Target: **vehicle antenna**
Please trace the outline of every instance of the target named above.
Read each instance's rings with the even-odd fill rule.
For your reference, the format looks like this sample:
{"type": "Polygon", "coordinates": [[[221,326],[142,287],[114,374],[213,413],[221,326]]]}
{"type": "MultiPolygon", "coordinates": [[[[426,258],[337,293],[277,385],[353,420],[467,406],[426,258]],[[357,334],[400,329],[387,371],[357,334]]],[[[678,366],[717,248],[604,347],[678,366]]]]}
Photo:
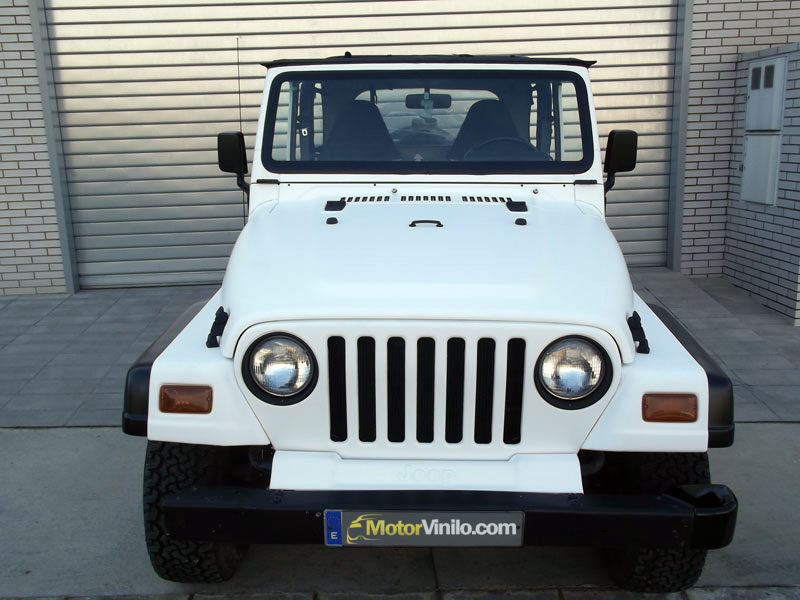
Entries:
{"type": "MultiPolygon", "coordinates": [[[[239,38],[237,35],[236,40],[236,57],[237,79],[237,96],[238,104],[239,126],[239,131],[242,132],[242,107],[241,90],[240,59],[239,38]]],[[[242,193],[243,215],[243,227],[246,223],[248,206],[247,205],[249,198],[247,193],[243,189],[242,193]]]]}

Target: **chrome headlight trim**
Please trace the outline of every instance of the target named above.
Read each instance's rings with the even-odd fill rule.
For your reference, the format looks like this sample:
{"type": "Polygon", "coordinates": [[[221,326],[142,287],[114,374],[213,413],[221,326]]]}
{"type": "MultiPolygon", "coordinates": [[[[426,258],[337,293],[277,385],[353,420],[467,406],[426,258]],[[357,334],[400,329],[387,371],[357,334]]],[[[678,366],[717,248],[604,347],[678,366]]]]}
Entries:
{"type": "Polygon", "coordinates": [[[309,345],[295,335],[282,332],[272,332],[256,339],[249,347],[242,358],[241,371],[244,382],[251,393],[263,401],[273,405],[284,406],[296,404],[308,397],[315,388],[318,379],[319,371],[317,360],[309,345]],[[311,362],[311,373],[305,385],[296,393],[287,395],[281,395],[272,393],[263,387],[255,378],[252,371],[254,353],[266,342],[278,338],[283,338],[289,340],[300,347],[308,356],[311,362]]]}
{"type": "Polygon", "coordinates": [[[536,363],[533,376],[536,388],[542,398],[551,405],[561,409],[570,410],[576,410],[588,407],[600,400],[607,393],[613,378],[613,370],[610,358],[604,348],[598,342],[583,336],[576,335],[562,337],[551,342],[541,353],[536,363]],[[590,392],[574,399],[569,399],[558,396],[549,389],[542,380],[541,374],[543,363],[553,347],[563,342],[575,340],[590,345],[598,352],[602,361],[602,374],[599,382],[590,392]]]}

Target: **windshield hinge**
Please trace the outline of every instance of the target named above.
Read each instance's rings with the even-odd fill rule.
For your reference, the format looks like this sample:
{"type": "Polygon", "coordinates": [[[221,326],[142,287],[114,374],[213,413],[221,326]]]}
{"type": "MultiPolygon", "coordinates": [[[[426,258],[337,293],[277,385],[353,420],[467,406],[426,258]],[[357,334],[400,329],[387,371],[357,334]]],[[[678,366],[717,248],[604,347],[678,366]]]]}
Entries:
{"type": "Polygon", "coordinates": [[[508,210],[512,212],[528,212],[528,207],[526,201],[514,201],[509,199],[505,204],[508,210]]]}
{"type": "Polygon", "coordinates": [[[325,207],[325,211],[335,212],[342,211],[346,206],[346,200],[337,200],[335,201],[327,201],[325,207]]]}
{"type": "Polygon", "coordinates": [[[636,345],[636,353],[649,354],[650,350],[649,344],[642,326],[640,316],[637,311],[634,311],[631,317],[627,318],[627,322],[631,331],[633,339],[636,345]]]}
{"type": "Polygon", "coordinates": [[[216,312],[214,321],[211,327],[211,329],[206,341],[206,347],[211,348],[219,347],[219,339],[222,335],[225,327],[229,318],[229,314],[224,311],[223,307],[219,307],[216,312]]]}

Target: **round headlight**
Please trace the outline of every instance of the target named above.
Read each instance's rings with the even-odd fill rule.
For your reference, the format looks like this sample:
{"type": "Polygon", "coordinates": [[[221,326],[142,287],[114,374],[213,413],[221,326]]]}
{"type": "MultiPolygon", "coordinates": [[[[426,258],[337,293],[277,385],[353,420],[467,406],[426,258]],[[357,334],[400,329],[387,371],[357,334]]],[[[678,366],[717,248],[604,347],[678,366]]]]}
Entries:
{"type": "MultiPolygon", "coordinates": [[[[281,403],[286,403],[290,400],[298,401],[306,396],[310,392],[316,377],[316,367],[313,355],[308,347],[298,339],[285,335],[279,334],[265,337],[255,343],[245,357],[246,379],[250,379],[256,386],[281,403]]],[[[268,399],[254,390],[262,399],[268,399]]]]}
{"type": "MultiPolygon", "coordinates": [[[[537,384],[555,399],[565,402],[556,404],[563,408],[579,408],[589,405],[584,401],[580,406],[572,404],[576,401],[586,399],[599,391],[604,392],[610,382],[608,361],[604,352],[595,344],[586,339],[570,337],[558,340],[546,348],[537,362],[536,371],[537,384]]],[[[545,394],[545,399],[549,400],[545,394]]]]}

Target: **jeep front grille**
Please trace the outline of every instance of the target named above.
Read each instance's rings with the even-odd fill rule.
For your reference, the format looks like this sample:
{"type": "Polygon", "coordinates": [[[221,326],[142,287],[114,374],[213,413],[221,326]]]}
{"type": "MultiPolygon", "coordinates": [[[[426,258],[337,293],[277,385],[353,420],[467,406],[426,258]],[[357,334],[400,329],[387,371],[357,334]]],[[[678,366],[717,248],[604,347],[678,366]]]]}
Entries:
{"type": "Polygon", "coordinates": [[[348,340],[340,336],[328,337],[330,437],[333,442],[343,442],[352,437],[366,443],[377,441],[376,414],[386,414],[386,435],[389,442],[400,443],[408,442],[407,432],[413,432],[418,443],[430,443],[443,440],[448,444],[457,444],[471,437],[477,445],[501,442],[492,438],[492,417],[495,403],[504,402],[502,444],[520,444],[526,340],[519,338],[508,339],[505,364],[496,364],[496,339],[481,337],[470,351],[475,353],[474,370],[466,368],[467,347],[464,338],[452,337],[447,340],[444,364],[436,363],[436,341],[431,336],[412,339],[390,336],[386,342],[386,365],[376,365],[376,340],[372,337],[364,336],[348,340]],[[356,344],[357,390],[346,390],[346,344],[356,344]],[[467,377],[474,381],[474,412],[465,415],[465,390],[467,377]],[[495,377],[502,377],[505,381],[505,397],[495,398],[495,377]],[[357,411],[357,431],[348,431],[347,411],[357,411]],[[378,389],[375,369],[385,369],[385,389],[378,389]],[[415,364],[413,378],[406,372],[408,363],[415,364]],[[444,393],[437,394],[437,381],[444,381],[444,393]],[[377,402],[385,402],[385,410],[376,411],[377,402]],[[437,411],[444,411],[444,420],[436,419],[437,411]],[[416,416],[408,428],[407,420],[412,414],[416,416]],[[437,430],[437,423],[443,423],[441,430],[437,430]],[[413,380],[414,386],[405,385],[413,380]]]}

